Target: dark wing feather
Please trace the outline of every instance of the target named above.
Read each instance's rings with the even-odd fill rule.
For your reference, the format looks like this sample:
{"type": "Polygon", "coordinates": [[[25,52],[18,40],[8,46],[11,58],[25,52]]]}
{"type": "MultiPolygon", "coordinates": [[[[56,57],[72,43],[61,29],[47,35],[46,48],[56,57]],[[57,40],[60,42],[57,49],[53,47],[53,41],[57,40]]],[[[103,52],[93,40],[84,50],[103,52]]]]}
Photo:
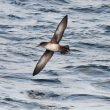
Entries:
{"type": "Polygon", "coordinates": [[[47,50],[46,50],[43,55],[42,55],[40,59],[36,65],[35,70],[34,68],[33,76],[34,76],[40,72],[45,66],[51,57],[53,56],[54,52],[47,50]]]}
{"type": "MultiPolygon", "coordinates": [[[[53,37],[50,42],[57,43],[59,43],[67,26],[67,24],[68,16],[66,15],[59,24],[55,32],[53,37]]],[[[53,56],[54,52],[47,50],[46,50],[43,55],[42,55],[40,59],[36,65],[35,70],[34,68],[33,76],[39,73],[45,66],[51,57],[53,56]]]]}
{"type": "Polygon", "coordinates": [[[67,26],[68,16],[66,15],[61,21],[58,26],[55,32],[53,37],[50,42],[59,43],[62,37],[65,30],[67,26]]]}

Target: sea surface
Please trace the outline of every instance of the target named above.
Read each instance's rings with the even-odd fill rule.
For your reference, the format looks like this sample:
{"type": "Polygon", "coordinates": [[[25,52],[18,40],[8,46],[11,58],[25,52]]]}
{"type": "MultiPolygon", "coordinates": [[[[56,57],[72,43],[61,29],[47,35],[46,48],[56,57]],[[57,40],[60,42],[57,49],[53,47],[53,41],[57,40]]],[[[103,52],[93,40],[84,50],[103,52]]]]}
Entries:
{"type": "Polygon", "coordinates": [[[110,0],[0,0],[0,110],[110,110],[110,0]],[[48,41],[51,39],[58,24],[65,15],[68,15],[68,25],[63,37],[60,43],[62,45],[70,45],[70,52],[66,54],[61,54],[56,52],[43,70],[37,75],[33,77],[32,74],[36,64],[40,57],[44,53],[45,49],[36,46],[43,41],[48,41]]]}

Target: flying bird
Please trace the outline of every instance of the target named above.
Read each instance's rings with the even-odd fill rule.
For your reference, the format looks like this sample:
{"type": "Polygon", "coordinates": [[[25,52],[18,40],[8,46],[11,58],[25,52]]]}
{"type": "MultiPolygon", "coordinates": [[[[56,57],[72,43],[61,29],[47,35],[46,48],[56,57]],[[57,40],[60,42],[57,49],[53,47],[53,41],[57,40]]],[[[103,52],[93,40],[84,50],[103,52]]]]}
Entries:
{"type": "Polygon", "coordinates": [[[46,50],[43,55],[42,55],[40,59],[36,65],[35,70],[34,68],[33,76],[37,75],[45,66],[52,56],[53,56],[54,52],[58,52],[65,53],[69,51],[69,46],[67,45],[64,46],[60,45],[59,44],[60,41],[63,36],[63,34],[67,26],[68,16],[66,15],[61,21],[57,27],[57,28],[54,34],[52,39],[48,42],[42,42],[37,46],[40,46],[46,49],[46,50]]]}

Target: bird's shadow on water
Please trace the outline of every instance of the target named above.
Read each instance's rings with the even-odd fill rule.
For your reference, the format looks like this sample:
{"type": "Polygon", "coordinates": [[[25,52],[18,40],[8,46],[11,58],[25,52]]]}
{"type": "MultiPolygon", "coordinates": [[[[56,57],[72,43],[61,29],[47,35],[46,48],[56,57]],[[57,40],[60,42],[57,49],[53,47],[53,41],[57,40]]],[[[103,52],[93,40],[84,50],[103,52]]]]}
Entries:
{"type": "MultiPolygon", "coordinates": [[[[10,108],[14,108],[14,107],[18,108],[22,106],[22,108],[29,110],[32,109],[57,109],[58,107],[53,104],[48,103],[46,104],[41,103],[38,101],[43,100],[48,100],[46,99],[53,100],[60,100],[60,96],[61,97],[59,94],[55,93],[54,92],[49,90],[45,91],[43,87],[46,86],[50,85],[51,86],[61,84],[61,81],[57,78],[45,79],[47,78],[30,78],[31,76],[30,74],[29,77],[25,77],[27,76],[25,74],[27,73],[21,75],[21,73],[18,74],[18,72],[15,76],[15,74],[8,74],[4,76],[1,77],[9,80],[11,81],[12,80],[16,81],[15,80],[20,83],[23,82],[21,83],[25,82],[23,83],[28,82],[29,84],[29,82],[34,86],[32,87],[39,85],[41,85],[41,89],[42,89],[44,90],[37,89],[33,90],[29,90],[29,88],[27,91],[27,87],[25,88],[24,86],[24,89],[19,91],[19,95],[20,94],[24,96],[27,96],[29,100],[29,101],[24,100],[26,99],[21,99],[12,97],[8,97],[8,96],[0,100],[3,102],[1,102],[2,104],[7,106],[7,104],[10,108]]],[[[29,74],[28,72],[27,74],[29,74]]]]}
{"type": "Polygon", "coordinates": [[[27,95],[29,99],[36,100],[36,102],[40,103],[39,102],[40,100],[42,104],[42,101],[46,101],[48,98],[49,102],[47,104],[47,101],[44,105],[43,103],[43,107],[45,105],[44,109],[50,109],[48,110],[55,109],[62,109],[67,110],[70,108],[63,106],[59,106],[56,104],[55,106],[54,101],[60,101],[62,99],[62,95],[56,92],[55,93],[55,87],[57,91],[57,86],[61,85],[59,86],[61,86],[62,82],[56,77],[58,76],[57,73],[55,73],[53,72],[52,75],[48,74],[48,73],[52,72],[52,70],[51,70],[47,72],[47,75],[49,76],[53,76],[55,77],[50,79],[48,78],[49,79],[45,78],[41,78],[31,79],[32,82],[34,82],[34,86],[39,86],[39,85],[43,86],[39,89],[38,90],[36,89],[28,90],[24,92],[27,94],[27,95]],[[54,91],[50,89],[49,91],[49,89],[51,86],[54,90],[54,91]],[[45,90],[46,86],[48,89],[45,90]]]}
{"type": "Polygon", "coordinates": [[[48,92],[44,90],[40,91],[42,90],[31,90],[27,91],[27,94],[29,98],[34,99],[47,99],[58,100],[58,98],[62,97],[60,95],[55,93],[51,91],[48,91],[48,92]]]}

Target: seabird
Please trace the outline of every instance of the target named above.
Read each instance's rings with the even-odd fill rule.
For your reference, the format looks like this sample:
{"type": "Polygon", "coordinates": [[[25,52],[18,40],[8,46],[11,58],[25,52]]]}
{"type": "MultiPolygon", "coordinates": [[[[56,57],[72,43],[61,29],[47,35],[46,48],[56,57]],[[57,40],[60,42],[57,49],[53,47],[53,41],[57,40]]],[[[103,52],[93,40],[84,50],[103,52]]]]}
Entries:
{"type": "Polygon", "coordinates": [[[35,70],[34,68],[33,76],[37,75],[45,66],[52,56],[53,56],[54,52],[58,52],[65,53],[69,51],[69,46],[67,45],[63,46],[59,45],[59,43],[61,39],[63,36],[63,34],[67,26],[68,16],[66,15],[61,21],[57,27],[57,28],[54,34],[52,39],[48,42],[42,42],[37,46],[40,46],[46,49],[46,50],[43,55],[42,55],[40,59],[36,65],[35,70]]]}

